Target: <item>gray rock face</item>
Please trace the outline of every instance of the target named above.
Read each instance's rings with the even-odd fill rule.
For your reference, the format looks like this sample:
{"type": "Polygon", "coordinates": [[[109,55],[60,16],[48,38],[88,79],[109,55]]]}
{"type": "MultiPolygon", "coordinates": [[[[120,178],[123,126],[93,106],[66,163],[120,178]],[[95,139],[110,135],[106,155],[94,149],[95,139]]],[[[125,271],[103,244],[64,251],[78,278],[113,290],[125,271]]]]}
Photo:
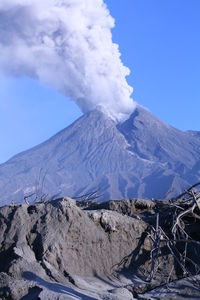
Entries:
{"type": "Polygon", "coordinates": [[[136,248],[138,244],[138,240],[147,226],[145,222],[134,217],[124,216],[117,212],[102,210],[86,212],[77,207],[75,201],[69,198],[51,201],[53,202],[29,206],[25,204],[17,206],[5,206],[0,209],[0,224],[1,228],[0,235],[0,298],[4,300],[11,299],[15,300],[24,299],[37,299],[40,293],[40,299],[109,299],[133,299],[133,296],[129,297],[129,293],[127,290],[117,291],[118,294],[124,294],[123,297],[112,296],[107,291],[121,286],[119,281],[117,285],[109,282],[108,276],[111,276],[117,265],[136,248]],[[103,297],[104,289],[109,295],[103,297]],[[94,289],[97,279],[99,279],[96,290],[94,289]],[[69,294],[78,296],[71,298],[69,294]],[[94,286],[90,282],[94,279],[94,286]],[[97,297],[98,293],[102,295],[97,297]],[[85,285],[85,280],[88,285],[85,285]]]}
{"type": "Polygon", "coordinates": [[[61,196],[68,195],[73,197],[83,194],[89,191],[98,189],[100,194],[104,193],[100,200],[129,198],[136,197],[161,198],[176,195],[184,189],[198,180],[200,173],[200,141],[199,134],[194,132],[182,132],[157,120],[150,112],[138,106],[128,120],[121,124],[116,124],[103,113],[99,111],[93,111],[84,115],[70,126],[36,147],[19,154],[0,166],[0,204],[23,201],[24,194],[30,194],[37,189],[51,197],[56,194],[61,196]]]}
{"type": "MultiPolygon", "coordinates": [[[[91,300],[95,299],[110,300],[157,299],[163,298],[168,299],[190,299],[200,299],[200,276],[193,276],[199,269],[199,245],[187,245],[188,262],[194,259],[186,279],[181,279],[187,275],[181,272],[176,260],[171,255],[171,251],[167,251],[164,241],[160,241],[160,253],[156,259],[156,271],[152,280],[148,281],[152,268],[152,250],[156,248],[150,235],[151,227],[156,225],[156,216],[159,210],[160,216],[160,226],[165,230],[171,228],[170,221],[174,207],[166,201],[154,201],[134,200],[112,201],[95,204],[94,203],[86,209],[81,209],[75,201],[69,198],[64,198],[45,203],[32,205],[20,204],[22,205],[0,207],[0,299],[5,300],[37,299],[64,300],[80,299],[91,300]],[[173,282],[164,286],[170,278],[173,282]]],[[[191,240],[199,240],[198,222],[194,226],[193,221],[189,221],[191,240]]]]}

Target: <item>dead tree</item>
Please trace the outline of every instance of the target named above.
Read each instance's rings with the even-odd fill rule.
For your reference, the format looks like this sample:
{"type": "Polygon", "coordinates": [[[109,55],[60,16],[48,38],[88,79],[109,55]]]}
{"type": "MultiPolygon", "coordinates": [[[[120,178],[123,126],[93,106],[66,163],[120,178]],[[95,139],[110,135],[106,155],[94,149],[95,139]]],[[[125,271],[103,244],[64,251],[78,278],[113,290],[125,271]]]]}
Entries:
{"type": "Polygon", "coordinates": [[[77,201],[77,205],[83,208],[85,208],[89,207],[95,203],[96,203],[98,199],[104,195],[103,193],[101,194],[100,195],[98,190],[93,190],[95,191],[92,191],[88,193],[81,195],[82,196],[73,197],[73,199],[77,201]]]}
{"type": "Polygon", "coordinates": [[[35,189],[35,198],[33,202],[34,204],[37,203],[43,203],[47,201],[48,194],[43,193],[45,180],[47,175],[47,169],[42,175],[43,168],[40,168],[39,174],[38,176],[38,180],[36,180],[35,189]]]}
{"type": "Polygon", "coordinates": [[[28,199],[32,197],[34,194],[35,196],[35,192],[30,194],[25,194],[24,196],[24,200],[27,205],[29,205],[30,204],[28,199]]]}
{"type": "Polygon", "coordinates": [[[165,273],[165,282],[171,281],[175,265],[182,277],[200,274],[200,259],[197,254],[197,260],[192,253],[198,253],[200,249],[200,234],[198,235],[200,227],[200,190],[199,192],[200,182],[199,182],[189,188],[176,198],[169,202],[169,210],[173,212],[173,217],[170,228],[165,228],[160,225],[159,218],[159,213],[156,214],[156,218],[155,225],[151,226],[148,236],[151,241],[153,246],[152,248],[150,257],[151,261],[151,269],[149,277],[149,282],[156,277],[157,270],[159,265],[164,266],[163,258],[166,254],[162,253],[164,248],[168,250],[168,257],[171,256],[174,260],[174,265],[165,273]]]}

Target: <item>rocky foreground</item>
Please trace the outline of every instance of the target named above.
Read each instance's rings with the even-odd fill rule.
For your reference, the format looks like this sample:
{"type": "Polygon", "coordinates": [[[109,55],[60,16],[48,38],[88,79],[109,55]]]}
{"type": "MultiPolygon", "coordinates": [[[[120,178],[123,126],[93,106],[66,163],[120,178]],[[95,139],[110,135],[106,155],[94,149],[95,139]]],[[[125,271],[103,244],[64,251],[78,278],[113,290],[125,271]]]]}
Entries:
{"type": "MultiPolygon", "coordinates": [[[[190,252],[194,259],[191,264],[195,263],[195,267],[190,267],[190,276],[179,270],[178,263],[167,249],[162,257],[159,253],[157,258],[158,264],[151,280],[152,264],[152,250],[154,246],[149,234],[151,226],[155,225],[156,216],[159,210],[161,226],[167,229],[170,225],[170,220],[173,216],[169,203],[137,200],[111,201],[100,204],[92,204],[85,206],[69,198],[63,198],[54,201],[32,205],[25,204],[14,206],[5,206],[0,208],[0,299],[42,299],[126,299],[200,299],[200,277],[192,275],[198,274],[196,268],[199,264],[198,258],[200,249],[196,249],[197,253],[190,252]],[[167,281],[171,282],[166,285],[167,281]]],[[[195,247],[188,248],[188,253],[195,247]]],[[[198,227],[193,227],[196,233],[198,227]]],[[[194,225],[199,226],[197,221],[194,225]]]]}

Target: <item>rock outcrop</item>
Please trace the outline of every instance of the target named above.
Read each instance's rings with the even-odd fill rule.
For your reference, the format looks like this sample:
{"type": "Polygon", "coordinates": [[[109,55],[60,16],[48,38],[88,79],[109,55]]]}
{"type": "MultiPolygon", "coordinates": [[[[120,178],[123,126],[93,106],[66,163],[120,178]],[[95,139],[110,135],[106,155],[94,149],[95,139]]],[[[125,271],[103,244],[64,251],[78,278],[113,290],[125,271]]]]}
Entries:
{"type": "Polygon", "coordinates": [[[86,212],[77,207],[76,203],[71,199],[65,199],[65,198],[48,203],[29,206],[25,204],[17,206],[7,206],[0,208],[0,224],[1,228],[0,235],[0,297],[3,299],[20,299],[27,294],[40,294],[48,281],[58,282],[71,288],[77,288],[78,282],[75,278],[106,278],[112,274],[115,266],[126,256],[130,254],[137,246],[138,240],[146,228],[146,223],[140,220],[123,215],[117,212],[102,210],[86,212]]]}

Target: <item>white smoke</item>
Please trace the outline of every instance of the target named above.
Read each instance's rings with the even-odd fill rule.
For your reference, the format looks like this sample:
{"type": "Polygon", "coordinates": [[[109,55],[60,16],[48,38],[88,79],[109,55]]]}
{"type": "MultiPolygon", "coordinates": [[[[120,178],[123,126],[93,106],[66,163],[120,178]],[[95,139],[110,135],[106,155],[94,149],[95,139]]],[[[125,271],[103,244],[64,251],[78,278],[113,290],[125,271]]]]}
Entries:
{"type": "Polygon", "coordinates": [[[114,21],[104,3],[103,0],[0,0],[0,69],[9,75],[16,76],[29,76],[38,79],[43,83],[53,86],[76,102],[84,113],[101,106],[112,117],[116,119],[120,119],[133,111],[135,105],[130,97],[132,93],[132,89],[126,81],[126,77],[130,72],[128,68],[124,66],[121,60],[118,45],[112,42],[112,35],[111,30],[114,26],[114,21]]]}

